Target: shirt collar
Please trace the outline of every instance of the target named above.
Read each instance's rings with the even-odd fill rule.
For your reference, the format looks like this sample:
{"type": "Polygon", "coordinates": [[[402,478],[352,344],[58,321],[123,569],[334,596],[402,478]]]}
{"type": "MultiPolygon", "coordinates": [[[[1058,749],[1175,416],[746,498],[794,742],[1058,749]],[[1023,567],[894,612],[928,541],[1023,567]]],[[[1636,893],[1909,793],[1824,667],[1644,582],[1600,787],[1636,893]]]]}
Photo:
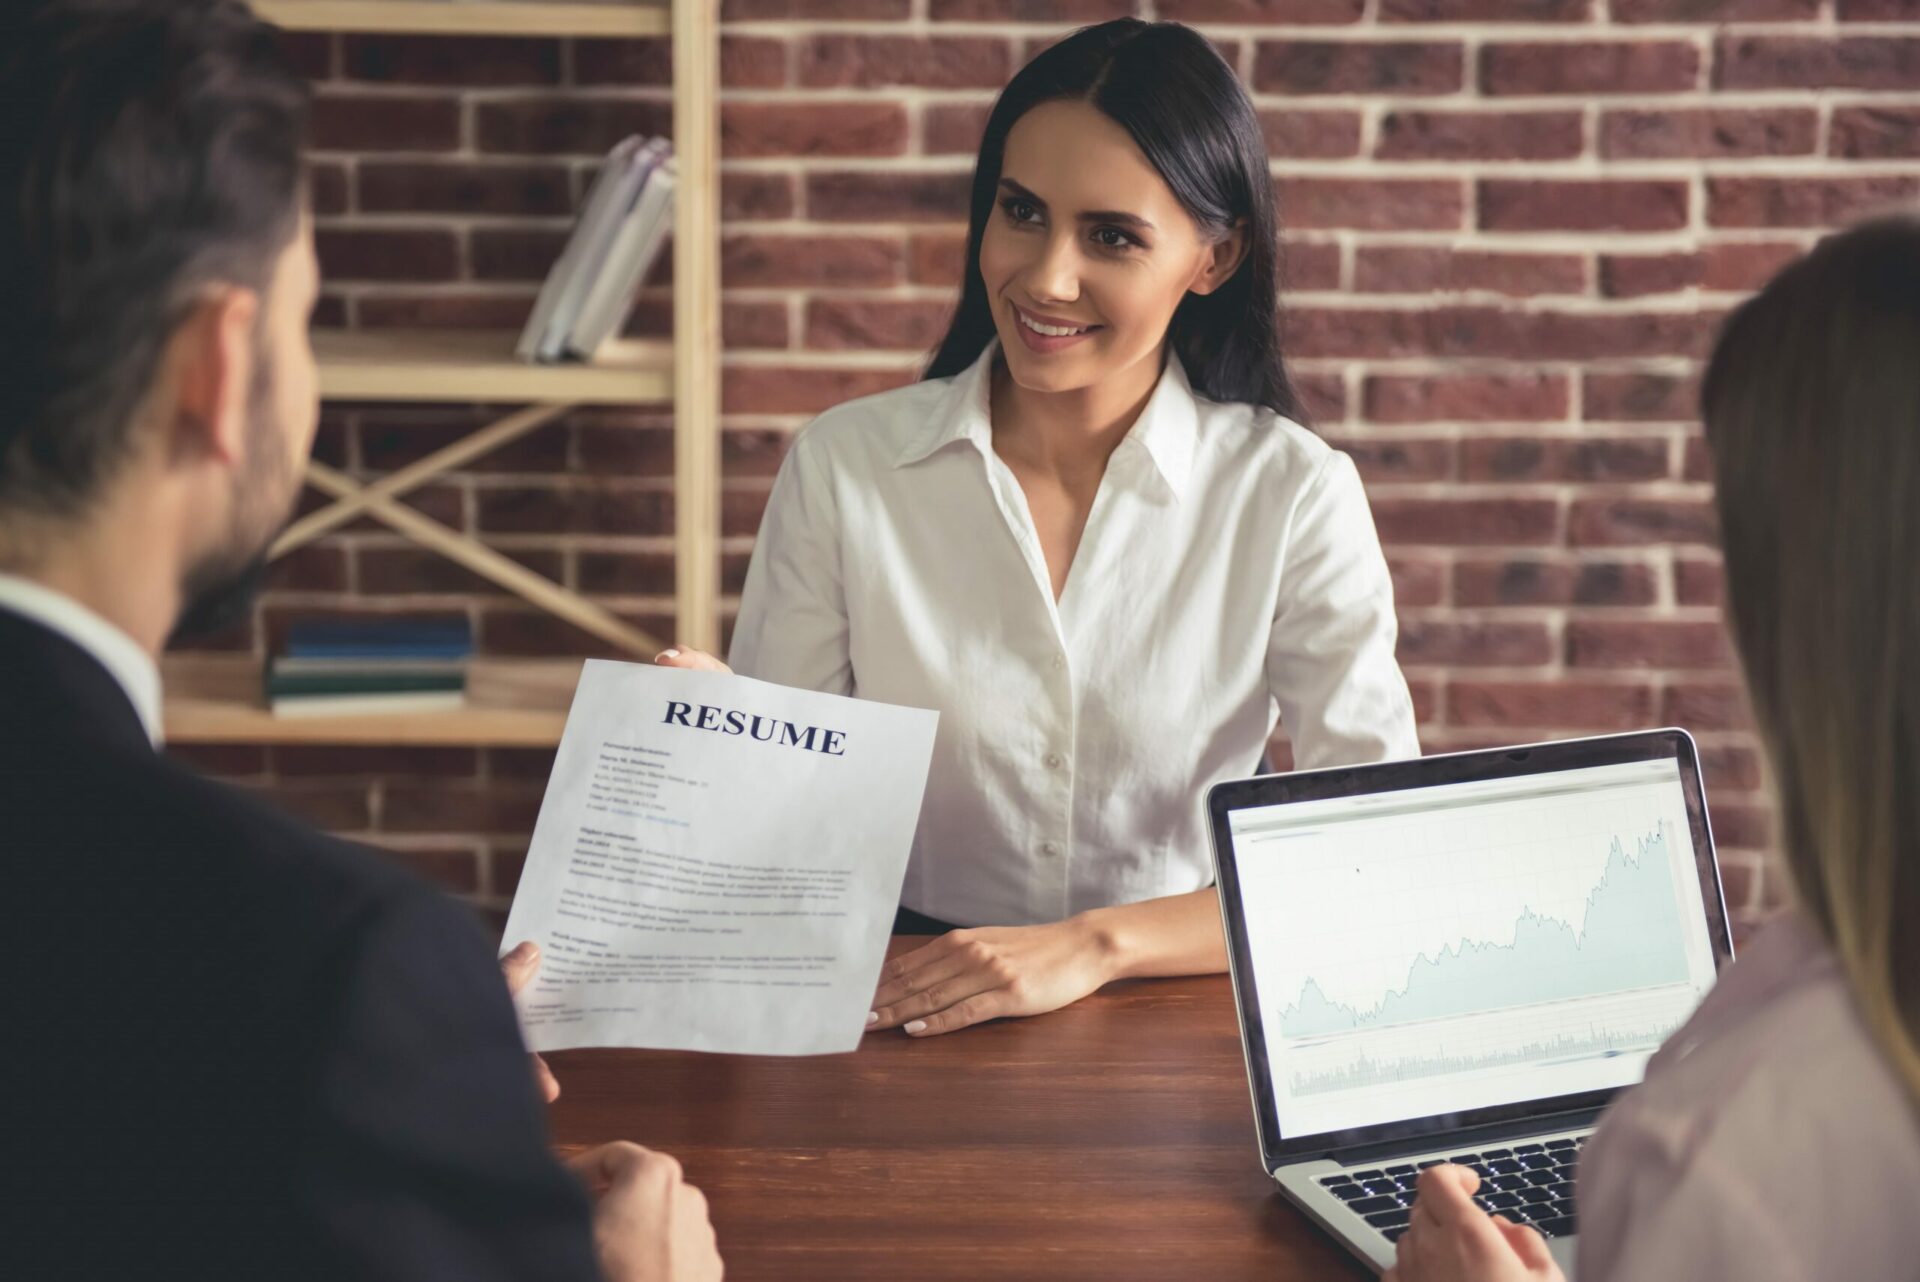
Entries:
{"type": "Polygon", "coordinates": [[[985,454],[991,449],[990,411],[991,368],[998,349],[997,340],[991,340],[976,361],[953,378],[920,431],[913,433],[893,463],[896,469],[918,463],[957,441],[970,440],[985,454]]]}
{"type": "Polygon", "coordinates": [[[25,578],[0,573],[0,608],[32,620],[73,642],[100,663],[125,691],[151,742],[158,748],[163,741],[162,693],[160,672],[153,658],[125,632],[71,598],[25,578]]]}
{"type": "MultiPolygon", "coordinates": [[[[1191,474],[1198,436],[1198,410],[1191,386],[1178,355],[1169,351],[1159,382],[1120,448],[1142,448],[1175,499],[1184,495],[1191,474]]],[[[906,467],[923,460],[956,441],[969,440],[985,454],[991,451],[990,401],[992,364],[998,350],[998,339],[991,340],[979,358],[954,379],[924,428],[910,439],[895,460],[895,467],[906,467]]]]}

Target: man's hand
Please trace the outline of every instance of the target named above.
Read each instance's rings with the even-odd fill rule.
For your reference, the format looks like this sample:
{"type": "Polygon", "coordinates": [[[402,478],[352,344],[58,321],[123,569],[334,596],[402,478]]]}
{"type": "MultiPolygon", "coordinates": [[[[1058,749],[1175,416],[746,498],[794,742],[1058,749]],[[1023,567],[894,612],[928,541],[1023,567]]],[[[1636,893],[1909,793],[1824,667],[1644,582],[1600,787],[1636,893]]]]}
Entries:
{"type": "MultiPolygon", "coordinates": [[[[500,960],[510,993],[516,995],[534,978],[541,960],[539,949],[532,941],[523,941],[500,960]]],[[[542,1057],[536,1054],[530,1057],[536,1083],[545,1101],[550,1104],[560,1096],[560,1085],[542,1057]]]]}
{"type": "Polygon", "coordinates": [[[956,930],[921,948],[891,960],[883,967],[868,1031],[901,1026],[912,1036],[934,1036],[995,1018],[1028,1016],[1051,1011],[1075,1002],[1115,978],[1111,953],[1098,931],[1078,918],[1041,926],[956,930]]]}
{"type": "Polygon", "coordinates": [[[597,1253],[608,1282],[720,1282],[725,1273],[703,1193],[685,1181],[677,1160],[632,1143],[616,1142],[586,1152],[567,1163],[595,1199],[594,1226],[597,1253]]]}
{"type": "Polygon", "coordinates": [[[1410,1228],[1398,1241],[1396,1262],[1381,1282],[1564,1282],[1564,1275],[1552,1259],[1544,1238],[1535,1230],[1486,1213],[1472,1199],[1481,1182],[1476,1172],[1464,1167],[1443,1164],[1421,1172],[1410,1228]]]}

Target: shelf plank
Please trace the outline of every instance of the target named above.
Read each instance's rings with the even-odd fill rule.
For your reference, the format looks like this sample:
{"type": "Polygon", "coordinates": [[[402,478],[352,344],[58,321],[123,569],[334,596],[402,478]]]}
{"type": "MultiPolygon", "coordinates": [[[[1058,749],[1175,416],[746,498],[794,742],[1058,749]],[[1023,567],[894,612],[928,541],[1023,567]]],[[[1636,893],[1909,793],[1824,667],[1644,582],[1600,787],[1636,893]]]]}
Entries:
{"type": "Polygon", "coordinates": [[[469,674],[468,706],[443,712],[280,717],[263,704],[257,664],[252,659],[221,656],[173,656],[164,665],[166,739],[172,743],[305,744],[413,746],[553,747],[560,742],[572,693],[580,672],[580,661],[475,661],[469,674]]]}
{"type": "Polygon", "coordinates": [[[673,399],[673,344],[659,341],[619,340],[608,344],[600,359],[591,365],[528,365],[513,358],[514,335],[485,331],[360,331],[316,330],[313,337],[320,368],[320,395],[329,400],[607,404],[621,405],[663,403],[673,399]]]}
{"type": "Polygon", "coordinates": [[[516,747],[549,748],[558,744],[565,724],[565,713],[471,707],[432,713],[280,717],[261,707],[191,699],[167,700],[165,712],[165,740],[182,744],[219,743],[274,745],[319,744],[416,747],[433,746],[516,747]]]}
{"type": "Polygon", "coordinates": [[[289,30],[403,34],[605,37],[658,36],[671,32],[671,17],[661,3],[546,3],[530,0],[255,0],[254,8],[261,17],[289,30]]]}

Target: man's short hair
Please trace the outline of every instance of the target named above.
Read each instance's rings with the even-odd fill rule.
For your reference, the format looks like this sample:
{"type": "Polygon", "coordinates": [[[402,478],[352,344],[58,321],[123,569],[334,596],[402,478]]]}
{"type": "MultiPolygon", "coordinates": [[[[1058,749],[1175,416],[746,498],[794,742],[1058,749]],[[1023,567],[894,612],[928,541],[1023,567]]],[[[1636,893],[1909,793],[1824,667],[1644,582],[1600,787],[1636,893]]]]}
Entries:
{"type": "Polygon", "coordinates": [[[7,0],[0,22],[0,411],[0,513],[71,515],[84,510],[125,454],[133,421],[155,380],[168,342],[208,285],[226,283],[266,292],[276,263],[296,232],[306,196],[302,154],[309,92],[286,58],[278,32],[237,0],[7,0]]]}

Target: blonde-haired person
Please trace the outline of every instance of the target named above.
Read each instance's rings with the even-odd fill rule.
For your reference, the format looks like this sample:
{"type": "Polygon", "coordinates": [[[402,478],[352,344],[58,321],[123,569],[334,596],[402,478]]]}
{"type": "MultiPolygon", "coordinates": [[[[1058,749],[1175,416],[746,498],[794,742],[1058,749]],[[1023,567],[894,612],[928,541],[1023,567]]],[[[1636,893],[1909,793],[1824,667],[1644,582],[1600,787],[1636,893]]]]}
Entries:
{"type": "MultiPolygon", "coordinates": [[[[1708,369],[1702,402],[1714,463],[1727,578],[1727,613],[1774,773],[1797,909],[1762,932],[1650,1066],[1645,1082],[1611,1109],[1581,1161],[1579,1282],[1831,1279],[1859,1282],[1920,1277],[1920,928],[1920,675],[1920,221],[1872,223],[1825,241],[1730,317],[1708,369]]],[[[1439,1166],[1426,1173],[1389,1282],[1558,1278],[1539,1235],[1477,1209],[1472,1171],[1439,1166]]]]}

